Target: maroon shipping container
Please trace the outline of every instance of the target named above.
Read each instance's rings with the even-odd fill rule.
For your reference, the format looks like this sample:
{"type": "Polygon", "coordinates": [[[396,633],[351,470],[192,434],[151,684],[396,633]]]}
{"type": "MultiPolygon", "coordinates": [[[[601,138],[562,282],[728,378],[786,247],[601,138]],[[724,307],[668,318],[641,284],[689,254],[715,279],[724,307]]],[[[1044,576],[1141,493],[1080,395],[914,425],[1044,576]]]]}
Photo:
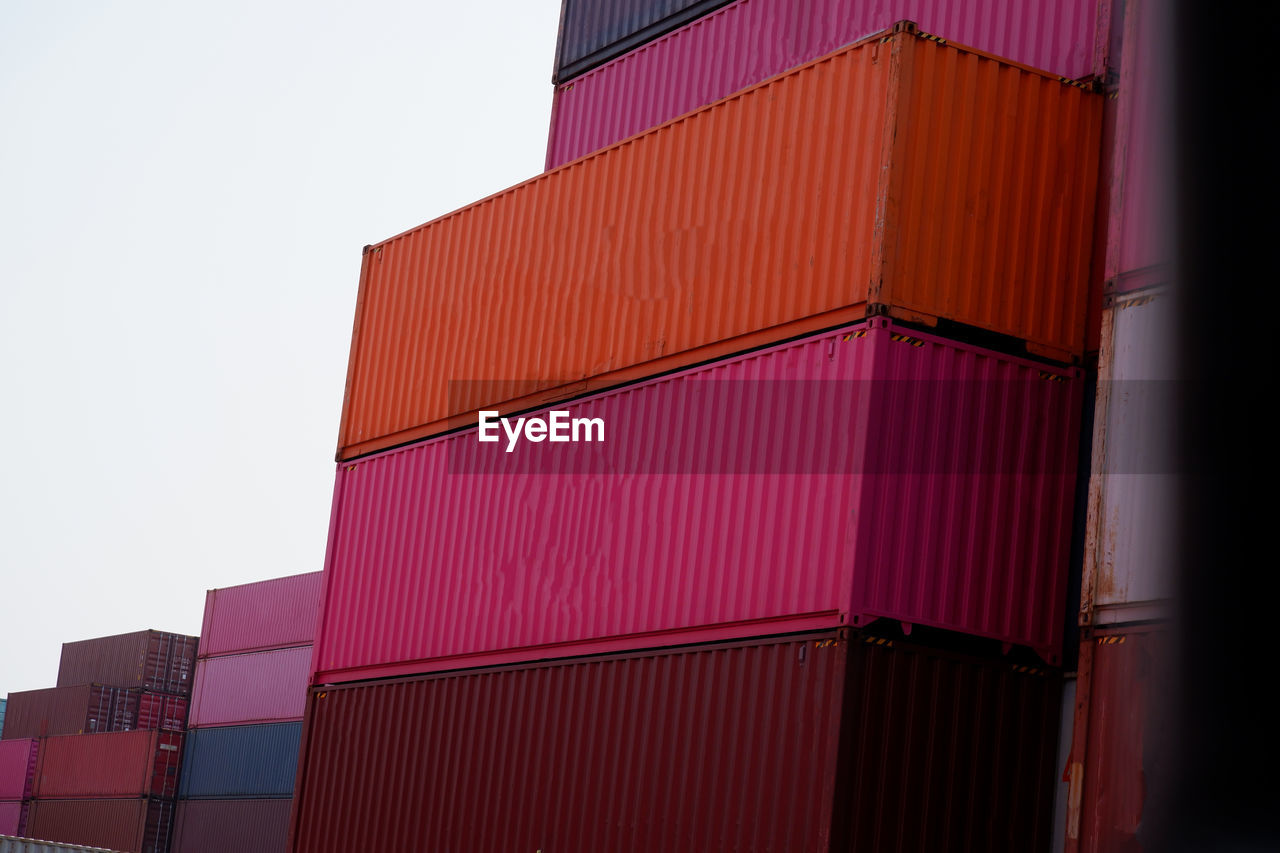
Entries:
{"type": "Polygon", "coordinates": [[[1143,849],[1140,836],[1147,777],[1169,772],[1161,764],[1161,740],[1168,725],[1168,710],[1153,698],[1165,694],[1171,677],[1170,634],[1165,624],[1150,624],[1124,628],[1100,629],[1082,639],[1069,778],[1066,849],[1070,853],[1102,853],[1143,849]]]}
{"type": "Polygon", "coordinates": [[[877,319],[554,407],[572,418],[599,418],[610,427],[604,443],[527,443],[510,453],[499,443],[481,443],[472,429],[339,466],[326,564],[324,614],[314,652],[314,683],[333,683],[533,660],[895,620],[971,634],[1033,648],[1052,664],[1060,657],[1081,389],[1078,371],[1046,366],[903,328],[877,319]]]}
{"type": "Polygon", "coordinates": [[[137,731],[87,735],[66,735],[41,739],[33,795],[37,798],[140,797],[174,797],[177,791],[178,771],[182,753],[183,733],[162,731],[137,731]]]}
{"type": "Polygon", "coordinates": [[[143,691],[140,695],[138,704],[137,729],[141,730],[160,729],[172,731],[184,731],[187,727],[189,701],[187,697],[143,691]]]}
{"type": "Polygon", "coordinates": [[[58,687],[92,683],[101,683],[124,687],[137,687],[161,692],[189,695],[193,668],[197,652],[197,637],[148,630],[63,644],[57,682],[58,687]]]}
{"type": "Polygon", "coordinates": [[[52,688],[12,693],[4,725],[4,738],[36,737],[53,735],[98,733],[162,728],[177,731],[184,730],[188,702],[186,698],[130,688],[121,688],[95,684],[52,688]]]}
{"type": "Polygon", "coordinates": [[[247,799],[243,800],[178,800],[171,853],[284,853],[286,848],[292,799],[247,799]]]}
{"type": "Polygon", "coordinates": [[[31,796],[33,781],[38,757],[39,743],[36,739],[15,739],[0,741],[0,800],[19,800],[31,796]]]}
{"type": "Polygon", "coordinates": [[[18,801],[0,801],[0,836],[6,836],[21,837],[26,825],[29,807],[28,802],[18,801]]]}
{"type": "Polygon", "coordinates": [[[294,851],[348,853],[352,850],[551,851],[760,850],[791,851],[1031,851],[1048,847],[1060,678],[1038,670],[970,658],[844,630],[490,669],[312,689],[291,840],[294,851]]]}
{"type": "Polygon", "coordinates": [[[122,799],[39,800],[32,802],[27,830],[29,836],[49,841],[107,848],[128,853],[167,853],[172,828],[174,805],[171,801],[140,798],[122,799]]]}
{"type": "Polygon", "coordinates": [[[200,658],[212,656],[311,644],[314,638],[320,598],[322,572],[314,572],[207,591],[199,653],[200,658]]]}

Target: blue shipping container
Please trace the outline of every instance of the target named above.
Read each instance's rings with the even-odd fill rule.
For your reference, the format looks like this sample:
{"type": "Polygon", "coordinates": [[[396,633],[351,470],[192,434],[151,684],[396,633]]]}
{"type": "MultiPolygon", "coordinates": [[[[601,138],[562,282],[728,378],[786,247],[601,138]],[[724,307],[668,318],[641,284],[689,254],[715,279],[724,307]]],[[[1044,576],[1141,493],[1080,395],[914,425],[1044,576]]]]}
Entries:
{"type": "Polygon", "coordinates": [[[188,799],[245,798],[273,798],[293,796],[302,722],[286,722],[255,725],[206,728],[188,731],[178,797],[188,799]]]}
{"type": "Polygon", "coordinates": [[[709,13],[730,0],[563,0],[553,83],[561,83],[709,13]]]}

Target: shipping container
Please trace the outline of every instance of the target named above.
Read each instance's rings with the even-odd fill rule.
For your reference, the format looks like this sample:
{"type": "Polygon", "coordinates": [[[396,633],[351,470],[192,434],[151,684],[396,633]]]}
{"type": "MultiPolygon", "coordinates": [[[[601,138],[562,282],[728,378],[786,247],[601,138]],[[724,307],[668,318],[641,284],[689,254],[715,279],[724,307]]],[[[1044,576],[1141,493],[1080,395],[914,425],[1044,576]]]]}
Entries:
{"type": "Polygon", "coordinates": [[[1026,851],[1047,848],[1059,682],[1055,676],[993,660],[982,661],[846,630],[436,675],[312,690],[292,849],[309,851],[384,850],[723,850],[1026,851]]]}
{"type": "Polygon", "coordinates": [[[25,800],[0,800],[0,836],[21,836],[25,829],[29,805],[25,800]]]}
{"type": "Polygon", "coordinates": [[[567,418],[602,419],[610,431],[604,443],[527,443],[516,452],[478,440],[474,429],[338,466],[322,619],[315,652],[316,684],[452,668],[891,619],[967,633],[1033,648],[1051,662],[1060,654],[1080,404],[1080,370],[1053,368],[950,341],[877,319],[557,407],[567,418]]]}
{"type": "Polygon", "coordinates": [[[1110,193],[1105,275],[1110,289],[1121,293],[1168,283],[1171,278],[1177,178],[1174,174],[1171,140],[1175,138],[1171,5],[1157,0],[1128,0],[1119,6],[1123,11],[1118,84],[1113,93],[1117,101],[1114,140],[1104,166],[1110,193]]]}
{"type": "Polygon", "coordinates": [[[1062,707],[1059,719],[1057,758],[1055,765],[1056,772],[1051,837],[1051,853],[1064,853],[1066,820],[1069,797],[1069,770],[1075,707],[1076,685],[1076,675],[1070,674],[1063,680],[1062,707]]]}
{"type": "Polygon", "coordinates": [[[302,720],[305,709],[306,694],[312,654],[310,645],[291,648],[225,656],[202,658],[197,662],[190,723],[191,728],[277,721],[302,720]]]}
{"type": "Polygon", "coordinates": [[[1081,624],[1126,623],[1171,617],[1176,553],[1170,532],[1175,527],[1177,495],[1180,489],[1177,425],[1173,415],[1179,400],[1175,301],[1166,287],[1122,294],[1110,299],[1103,317],[1103,347],[1100,354],[1095,427],[1081,599],[1081,624]]]}
{"type": "Polygon", "coordinates": [[[260,799],[292,797],[297,766],[299,744],[302,724],[298,722],[196,729],[189,732],[180,793],[183,799],[218,798],[260,799]]]}
{"type": "Polygon", "coordinates": [[[31,796],[33,782],[39,751],[39,743],[35,738],[0,740],[0,800],[19,800],[31,796]]]}
{"type": "Polygon", "coordinates": [[[199,654],[203,657],[309,644],[313,642],[321,584],[321,572],[313,572],[207,591],[199,654]]]}
{"type": "Polygon", "coordinates": [[[563,0],[557,42],[553,82],[561,82],[634,48],[707,13],[724,4],[728,0],[602,0],[563,0]]]}
{"type": "Polygon", "coordinates": [[[971,326],[1065,360],[1083,352],[1102,98],[1041,73],[901,30],[838,51],[745,92],[365,249],[339,441],[339,458],[345,460],[473,423],[478,409],[517,412],[884,313],[909,321],[943,324],[953,338],[971,326]]]}
{"type": "Polygon", "coordinates": [[[1097,629],[1082,641],[1069,775],[1070,782],[1065,849],[1070,853],[1109,853],[1113,851],[1145,849],[1141,825],[1148,781],[1164,778],[1170,771],[1163,740],[1168,732],[1170,709],[1155,698],[1168,693],[1172,678],[1171,637],[1167,624],[1155,623],[1145,625],[1097,629]]]}
{"type": "Polygon", "coordinates": [[[555,88],[546,163],[549,170],[760,82],[909,18],[925,32],[1074,80],[1095,74],[1095,42],[1098,37],[1097,3],[1092,0],[1071,0],[1046,6],[1036,0],[963,0],[946,3],[900,0],[885,3],[866,0],[738,0],[555,88]]]}
{"type": "Polygon", "coordinates": [[[58,687],[95,683],[126,687],[135,687],[182,695],[189,695],[192,670],[197,651],[197,637],[148,630],[63,644],[57,682],[58,687]]]}
{"type": "Polygon", "coordinates": [[[141,798],[122,799],[37,800],[32,803],[28,828],[28,834],[50,841],[104,847],[128,853],[167,853],[172,829],[174,805],[172,801],[141,798]]]}
{"type": "Polygon", "coordinates": [[[7,704],[7,698],[0,697],[0,732],[3,732],[4,720],[5,720],[7,704]]]}
{"type": "Polygon", "coordinates": [[[33,796],[42,799],[118,798],[135,797],[174,797],[177,791],[179,765],[182,755],[183,733],[164,731],[136,731],[100,734],[55,736],[41,739],[33,792],[33,796]]]}
{"type": "Polygon", "coordinates": [[[80,845],[70,845],[24,838],[0,836],[0,853],[121,853],[121,851],[112,851],[105,848],[80,845]]]}
{"type": "Polygon", "coordinates": [[[284,853],[287,849],[287,838],[292,799],[241,799],[237,800],[180,800],[177,804],[177,815],[171,853],[284,853]]]}
{"type": "Polygon", "coordinates": [[[12,709],[4,730],[4,738],[121,731],[157,728],[183,730],[187,700],[181,697],[159,694],[134,688],[123,688],[92,684],[11,693],[12,709]]]}

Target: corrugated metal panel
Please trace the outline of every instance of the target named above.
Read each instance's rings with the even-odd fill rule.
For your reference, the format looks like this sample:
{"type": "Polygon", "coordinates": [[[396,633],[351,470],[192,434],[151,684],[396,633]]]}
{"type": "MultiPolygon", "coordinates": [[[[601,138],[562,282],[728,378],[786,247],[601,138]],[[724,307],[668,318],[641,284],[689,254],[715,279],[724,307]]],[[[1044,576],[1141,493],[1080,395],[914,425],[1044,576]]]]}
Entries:
{"type": "Polygon", "coordinates": [[[36,739],[22,739],[0,740],[0,799],[7,800],[23,799],[30,796],[37,761],[39,744],[36,739]]]}
{"type": "Polygon", "coordinates": [[[1063,681],[1062,708],[1059,725],[1055,785],[1051,839],[1051,853],[1064,853],[1065,835],[1069,789],[1067,772],[1069,767],[1076,694],[1076,677],[1072,674],[1063,681]]]}
{"type": "Polygon", "coordinates": [[[1089,654],[1082,648],[1071,766],[1071,801],[1068,808],[1066,850],[1090,853],[1143,849],[1141,827],[1147,777],[1169,772],[1160,763],[1159,745],[1171,711],[1152,699],[1164,694],[1171,674],[1170,635],[1166,626],[1150,625],[1119,629],[1102,630],[1084,641],[1089,647],[1089,654]]]}
{"type": "Polygon", "coordinates": [[[563,0],[553,76],[553,83],[566,80],[706,13],[724,4],[727,0],[563,0]]]}
{"type": "Polygon", "coordinates": [[[320,853],[350,849],[529,850],[724,850],[1029,851],[1046,842],[1057,680],[895,643],[877,645],[831,633],[676,649],[313,690],[292,849],[320,853]],[[875,815],[875,846],[863,845],[870,830],[847,821],[855,808],[875,815]]]}
{"type": "Polygon", "coordinates": [[[1032,0],[965,0],[943,3],[903,0],[876,2],[859,0],[739,0],[555,88],[546,164],[548,170],[658,125],[907,19],[915,22],[922,30],[1016,62],[1074,79],[1092,74],[1096,29],[1094,0],[1045,4],[1032,0]]]}
{"type": "Polygon", "coordinates": [[[479,407],[514,411],[698,363],[865,317],[869,301],[911,320],[943,318],[1011,336],[1062,356],[1082,352],[1102,98],[1017,66],[902,33],[845,49],[784,76],[369,248],[364,256],[339,447],[344,460],[472,422],[479,407]]]}
{"type": "Polygon", "coordinates": [[[138,727],[137,715],[140,690],[100,685],[78,685],[12,693],[13,702],[4,733],[5,738],[134,730],[138,727]]]}
{"type": "Polygon", "coordinates": [[[186,730],[189,702],[185,697],[143,691],[139,698],[137,728],[142,729],[162,729],[176,731],[186,730]]]}
{"type": "MultiPolygon", "coordinates": [[[[25,828],[28,806],[24,801],[18,800],[16,801],[0,801],[0,836],[21,836],[25,828]]],[[[0,850],[3,850],[3,839],[0,839],[0,850]]]]}
{"type": "Polygon", "coordinates": [[[182,755],[183,733],[162,731],[137,731],[100,734],[55,736],[41,739],[33,792],[34,797],[43,799],[103,797],[112,798],[137,797],[172,797],[177,793],[178,771],[182,755]]]}
{"type": "Polygon", "coordinates": [[[0,732],[3,732],[4,720],[5,720],[7,704],[7,698],[0,697],[0,732]]]}
{"type": "Polygon", "coordinates": [[[33,836],[68,844],[92,845],[130,853],[167,853],[173,818],[174,804],[170,801],[150,799],[89,799],[85,800],[37,800],[32,803],[28,831],[33,836]]]}
{"type": "Polygon", "coordinates": [[[321,587],[321,571],[207,591],[199,657],[204,657],[309,644],[313,642],[321,587]]]}
{"type": "Polygon", "coordinates": [[[61,844],[22,838],[10,838],[0,837],[0,853],[87,853],[119,853],[119,851],[111,851],[106,848],[61,844]]]}
{"type": "Polygon", "coordinates": [[[1057,370],[875,321],[662,378],[562,407],[573,417],[602,417],[611,432],[603,445],[529,444],[514,453],[477,441],[475,429],[340,466],[328,554],[324,617],[315,653],[318,683],[728,636],[765,632],[887,618],[951,629],[1034,647],[1052,659],[1060,649],[1080,392],[1078,370],[1057,370]]]}
{"type": "Polygon", "coordinates": [[[215,726],[272,721],[301,720],[304,713],[312,650],[310,646],[244,654],[204,658],[197,663],[190,721],[192,727],[215,726]]]}
{"type": "Polygon", "coordinates": [[[1172,168],[1171,140],[1175,135],[1172,118],[1174,109],[1173,68],[1170,52],[1170,4],[1151,0],[1125,0],[1115,142],[1109,159],[1111,198],[1108,233],[1106,278],[1118,292],[1125,292],[1168,282],[1173,258],[1173,231],[1177,181],[1172,168]]]}
{"type": "Polygon", "coordinates": [[[1177,471],[1177,426],[1172,415],[1177,403],[1176,326],[1175,302],[1166,288],[1124,294],[1103,312],[1104,345],[1100,355],[1090,499],[1081,608],[1083,624],[1123,623],[1170,617],[1174,580],[1172,570],[1176,557],[1169,534],[1174,524],[1180,481],[1177,471]]]}
{"type": "Polygon", "coordinates": [[[301,725],[300,721],[257,725],[197,729],[189,732],[180,797],[185,798],[287,798],[292,796],[297,764],[301,725]]]}
{"type": "Polygon", "coordinates": [[[148,630],[63,644],[57,682],[58,687],[92,683],[100,683],[123,687],[136,687],[182,695],[189,695],[191,674],[197,650],[197,637],[148,630]]]}
{"type": "Polygon", "coordinates": [[[292,799],[250,800],[180,800],[177,805],[177,815],[171,853],[285,853],[292,799]]]}

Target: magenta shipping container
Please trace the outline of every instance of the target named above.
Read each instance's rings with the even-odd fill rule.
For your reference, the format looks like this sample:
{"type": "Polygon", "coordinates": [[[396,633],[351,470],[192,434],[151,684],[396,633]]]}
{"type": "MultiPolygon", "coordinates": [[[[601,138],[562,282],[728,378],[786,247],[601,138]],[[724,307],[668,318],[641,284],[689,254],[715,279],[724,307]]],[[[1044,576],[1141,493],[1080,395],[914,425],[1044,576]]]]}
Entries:
{"type": "Polygon", "coordinates": [[[21,801],[6,801],[0,800],[0,836],[21,836],[25,826],[28,804],[21,801]]]}
{"type": "Polygon", "coordinates": [[[555,88],[546,162],[548,170],[758,83],[909,18],[924,31],[1006,59],[1074,79],[1096,74],[1099,31],[1105,39],[1107,26],[1098,27],[1098,2],[1083,0],[1046,4],[1036,0],[957,0],[953,2],[842,0],[739,0],[555,88]]]}
{"type": "Polygon", "coordinates": [[[322,572],[311,572],[207,591],[199,653],[201,657],[312,644],[318,612],[322,572]]]}
{"type": "Polygon", "coordinates": [[[525,444],[511,452],[469,430],[338,466],[320,630],[315,651],[316,684],[510,661],[870,622],[883,617],[1027,645],[1054,662],[1059,652],[1080,390],[1079,371],[1045,366],[914,332],[879,319],[581,400],[564,408],[570,418],[600,418],[610,431],[605,442],[525,444]]]}
{"type": "Polygon", "coordinates": [[[0,800],[19,800],[30,796],[38,754],[38,740],[31,738],[0,740],[0,800]]]}
{"type": "Polygon", "coordinates": [[[291,648],[200,659],[198,663],[189,724],[193,727],[299,720],[303,718],[312,651],[310,645],[291,648]]]}
{"type": "Polygon", "coordinates": [[[197,637],[150,630],[135,632],[63,644],[56,687],[93,683],[108,684],[121,687],[135,687],[182,695],[189,695],[193,667],[197,651],[197,637]]]}

